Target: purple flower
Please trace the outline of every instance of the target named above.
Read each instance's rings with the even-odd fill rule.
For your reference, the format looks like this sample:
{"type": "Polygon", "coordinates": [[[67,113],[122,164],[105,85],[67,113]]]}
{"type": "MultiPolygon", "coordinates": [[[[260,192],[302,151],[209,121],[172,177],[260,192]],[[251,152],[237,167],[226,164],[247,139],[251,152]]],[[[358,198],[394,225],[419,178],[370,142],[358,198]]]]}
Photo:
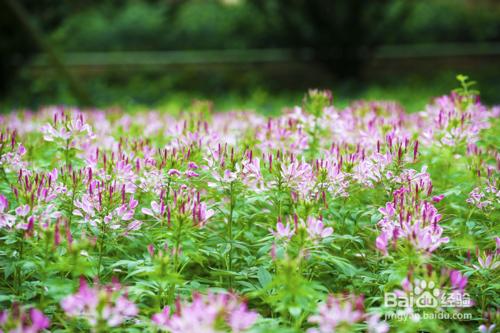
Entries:
{"type": "Polygon", "coordinates": [[[396,248],[397,241],[406,240],[414,248],[422,252],[430,253],[437,249],[441,244],[449,242],[448,237],[442,237],[443,229],[438,223],[442,217],[432,203],[420,199],[421,193],[421,189],[426,187],[433,188],[424,182],[421,182],[421,188],[417,187],[413,190],[403,187],[394,192],[394,198],[392,202],[388,202],[385,207],[378,209],[384,217],[377,224],[382,229],[376,240],[376,248],[387,256],[387,246],[391,240],[396,248]]]}
{"type": "Polygon", "coordinates": [[[14,304],[10,311],[6,310],[0,312],[0,332],[11,333],[38,333],[50,327],[50,320],[39,310],[35,308],[32,308],[27,311],[20,309],[18,304],[14,304]]]}
{"type": "Polygon", "coordinates": [[[30,310],[30,315],[32,323],[33,330],[42,330],[48,328],[50,324],[50,320],[40,311],[37,309],[33,308],[31,309],[30,310]]]}
{"type": "Polygon", "coordinates": [[[386,203],[386,206],[378,209],[381,214],[385,217],[387,218],[391,218],[395,213],[395,209],[394,204],[393,202],[390,202],[386,203]]]}
{"type": "Polygon", "coordinates": [[[476,187],[470,192],[469,197],[466,202],[475,206],[481,210],[492,209],[500,203],[500,189],[497,188],[496,180],[489,180],[481,187],[476,187]]]}
{"type": "Polygon", "coordinates": [[[437,196],[434,196],[432,199],[433,202],[438,203],[444,198],[444,195],[442,194],[437,196]]]}
{"type": "Polygon", "coordinates": [[[12,215],[7,213],[8,209],[8,201],[6,197],[0,194],[0,228],[5,228],[5,227],[10,228],[14,225],[16,218],[12,215]]]}
{"type": "Polygon", "coordinates": [[[207,205],[203,202],[196,203],[196,201],[193,205],[192,209],[193,223],[196,225],[200,226],[200,227],[205,225],[208,220],[216,213],[213,209],[207,209],[207,205]]]}
{"type": "Polygon", "coordinates": [[[468,278],[464,275],[462,275],[460,271],[456,270],[451,270],[449,274],[452,288],[461,291],[462,289],[463,291],[466,286],[468,282],[468,278]]]}
{"type": "Polygon", "coordinates": [[[387,232],[383,231],[376,239],[376,248],[381,251],[384,255],[387,255],[388,253],[387,249],[388,243],[388,239],[389,241],[390,237],[387,232]]]}
{"type": "Polygon", "coordinates": [[[384,333],[388,332],[390,328],[388,324],[384,321],[380,320],[381,315],[379,314],[371,314],[366,321],[368,328],[368,333],[384,333]]]}
{"type": "Polygon", "coordinates": [[[170,308],[166,307],[159,313],[153,315],[152,320],[159,329],[173,333],[197,333],[201,332],[214,333],[220,332],[219,327],[220,323],[225,323],[232,331],[237,333],[246,331],[254,324],[258,317],[258,313],[248,310],[246,304],[239,301],[237,297],[233,294],[219,293],[216,294],[210,293],[207,295],[194,294],[192,302],[179,302],[175,313],[171,313],[170,308]]]}
{"type": "Polygon", "coordinates": [[[478,329],[481,333],[493,333],[495,331],[496,325],[496,324],[487,325],[483,324],[479,326],[478,329]]]}
{"type": "Polygon", "coordinates": [[[156,219],[156,220],[160,220],[164,218],[167,212],[167,208],[163,200],[161,200],[160,203],[155,202],[157,201],[152,201],[150,205],[151,205],[151,209],[147,208],[142,208],[142,213],[146,215],[150,216],[156,219]]]}
{"type": "Polygon", "coordinates": [[[326,227],[325,229],[323,222],[320,220],[310,217],[308,217],[307,222],[307,229],[306,229],[308,233],[310,238],[314,240],[318,239],[322,239],[327,237],[333,234],[333,228],[331,227],[326,227]]]}
{"type": "Polygon", "coordinates": [[[181,174],[181,172],[179,170],[175,169],[170,169],[168,172],[168,176],[180,176],[181,174]]]}
{"type": "Polygon", "coordinates": [[[478,256],[478,261],[479,265],[473,265],[473,267],[477,270],[485,269],[489,269],[494,270],[500,267],[500,261],[497,260],[497,254],[496,252],[492,253],[485,252],[483,256],[480,255],[479,250],[477,254],[478,256]]]}
{"type": "Polygon", "coordinates": [[[157,313],[152,316],[152,321],[158,326],[163,327],[167,327],[170,321],[170,309],[167,305],[160,313],[157,313]]]}
{"type": "Polygon", "coordinates": [[[293,230],[289,222],[288,221],[285,227],[281,221],[281,219],[279,219],[276,225],[276,231],[272,230],[274,229],[269,229],[269,230],[273,235],[279,239],[283,239],[284,238],[289,239],[294,235],[296,231],[293,227],[293,230]]]}
{"type": "Polygon", "coordinates": [[[335,332],[338,326],[348,327],[362,320],[364,315],[364,313],[360,304],[362,304],[362,298],[358,298],[340,299],[332,295],[329,295],[327,302],[320,305],[318,310],[318,314],[313,315],[308,318],[309,322],[317,325],[317,328],[312,328],[307,331],[309,333],[328,333],[335,332]]]}
{"type": "Polygon", "coordinates": [[[61,302],[61,306],[68,317],[76,317],[85,319],[94,328],[100,321],[104,321],[108,327],[113,327],[118,326],[125,321],[134,317],[138,314],[138,310],[135,304],[128,300],[124,294],[120,285],[116,283],[110,286],[99,286],[89,287],[83,277],[80,281],[80,286],[78,292],[65,298],[61,302]]]}
{"type": "Polygon", "coordinates": [[[192,170],[187,170],[185,173],[186,177],[189,178],[197,177],[200,175],[192,170]]]}
{"type": "Polygon", "coordinates": [[[251,188],[256,191],[260,191],[264,189],[264,180],[261,172],[260,159],[256,157],[252,157],[251,159],[246,159],[242,161],[242,167],[241,174],[242,180],[245,184],[251,188]]]}
{"type": "Polygon", "coordinates": [[[245,331],[253,325],[258,317],[258,313],[248,310],[246,303],[242,303],[237,305],[229,312],[227,320],[229,326],[231,327],[232,331],[236,333],[245,331]]]}

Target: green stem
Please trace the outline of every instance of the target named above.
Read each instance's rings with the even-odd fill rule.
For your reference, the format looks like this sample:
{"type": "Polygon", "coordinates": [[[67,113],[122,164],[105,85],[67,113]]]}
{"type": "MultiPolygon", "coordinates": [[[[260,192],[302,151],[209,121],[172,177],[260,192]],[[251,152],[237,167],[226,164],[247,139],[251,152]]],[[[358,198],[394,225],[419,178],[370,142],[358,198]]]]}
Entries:
{"type": "Polygon", "coordinates": [[[69,214],[68,224],[68,228],[71,232],[71,226],[73,214],[74,204],[76,193],[76,184],[73,185],[73,190],[72,194],[70,207],[69,214]]]}
{"type": "MultiPolygon", "coordinates": [[[[183,219],[184,218],[179,218],[176,231],[175,238],[174,255],[173,268],[175,273],[179,272],[178,271],[179,259],[179,254],[181,246],[182,237],[183,219]]],[[[174,283],[173,282],[169,289],[168,294],[168,298],[169,304],[172,304],[174,300],[175,294],[176,284],[174,283]]]]}
{"type": "Polygon", "coordinates": [[[4,168],[2,167],[0,167],[0,173],[2,177],[10,189],[11,186],[4,168]]]}
{"type": "Polygon", "coordinates": [[[105,230],[104,223],[101,228],[101,234],[99,238],[99,247],[97,273],[98,278],[100,281],[101,277],[101,268],[103,256],[104,248],[104,242],[105,230]]]}
{"type": "MultiPolygon", "coordinates": [[[[168,177],[167,188],[167,189],[164,202],[166,204],[168,204],[169,198],[170,189],[171,185],[171,177],[168,177]]],[[[164,218],[162,218],[160,222],[161,227],[163,228],[164,224],[164,218]]]]}
{"type": "Polygon", "coordinates": [[[233,234],[232,230],[233,224],[233,214],[235,203],[234,193],[233,188],[233,182],[231,182],[230,185],[230,209],[228,218],[228,222],[227,235],[229,243],[229,249],[227,263],[227,269],[229,272],[229,279],[228,283],[229,285],[229,289],[232,289],[233,278],[231,274],[232,272],[232,261],[233,239],[233,234]]]}
{"type": "Polygon", "coordinates": [[[70,163],[68,162],[70,162],[69,153],[69,149],[70,139],[68,139],[66,140],[65,155],[65,161],[66,169],[67,169],[66,171],[68,172],[68,167],[70,163]]]}
{"type": "MultiPolygon", "coordinates": [[[[50,248],[49,250],[50,242],[49,234],[47,231],[46,235],[45,244],[45,252],[43,257],[44,259],[43,267],[41,269],[42,277],[42,281],[45,285],[47,278],[48,274],[47,273],[47,268],[49,264],[50,258],[50,248]]],[[[45,293],[42,285],[42,290],[40,296],[40,302],[41,308],[44,308],[45,304],[44,305],[45,299],[45,293]]]]}
{"type": "Polygon", "coordinates": [[[19,260],[17,264],[16,265],[16,294],[20,296],[20,291],[23,283],[21,266],[22,264],[23,256],[24,238],[24,237],[21,233],[21,238],[19,246],[19,260]]]}

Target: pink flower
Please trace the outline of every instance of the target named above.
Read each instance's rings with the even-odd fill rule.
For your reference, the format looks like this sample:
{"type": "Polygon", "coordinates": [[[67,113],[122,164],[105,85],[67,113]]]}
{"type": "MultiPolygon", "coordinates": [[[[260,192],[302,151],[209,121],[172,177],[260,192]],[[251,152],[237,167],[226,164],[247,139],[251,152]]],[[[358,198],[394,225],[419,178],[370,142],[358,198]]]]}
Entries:
{"type": "Polygon", "coordinates": [[[154,314],[152,317],[152,321],[157,325],[161,327],[167,327],[170,321],[170,308],[167,306],[159,313],[154,314]]]}
{"type": "Polygon", "coordinates": [[[113,230],[123,228],[127,232],[139,229],[142,224],[142,222],[134,219],[135,210],[139,202],[132,197],[131,196],[128,203],[124,203],[112,211],[104,217],[104,222],[113,230]],[[126,224],[126,226],[123,225],[126,224]]]}
{"type": "Polygon", "coordinates": [[[5,310],[0,312],[0,332],[11,333],[38,333],[50,327],[50,320],[39,310],[35,308],[31,308],[28,312],[19,308],[19,304],[14,304],[11,311],[5,310]]]}
{"type": "Polygon", "coordinates": [[[479,254],[478,255],[478,261],[479,265],[473,265],[473,267],[477,270],[485,269],[489,269],[494,270],[500,267],[500,261],[497,260],[497,255],[492,253],[484,253],[484,257],[479,254]]]}
{"type": "Polygon", "coordinates": [[[253,325],[258,317],[258,313],[248,310],[246,303],[242,303],[236,306],[235,306],[233,310],[229,313],[227,320],[229,326],[231,327],[232,331],[236,333],[245,331],[253,325]]]}
{"type": "Polygon", "coordinates": [[[188,168],[191,169],[198,169],[198,165],[194,162],[190,161],[188,164],[188,168]]]}
{"type": "Polygon", "coordinates": [[[10,228],[14,225],[16,218],[12,215],[7,213],[8,209],[8,201],[6,197],[0,194],[0,228],[4,228],[5,227],[10,228]]]}
{"type": "Polygon", "coordinates": [[[438,223],[442,217],[432,203],[421,199],[422,194],[421,189],[426,186],[433,188],[422,181],[421,187],[415,186],[415,190],[410,190],[406,187],[402,187],[395,191],[393,201],[387,203],[385,207],[378,210],[385,216],[377,223],[381,230],[380,234],[376,240],[376,247],[387,256],[387,248],[389,241],[393,241],[394,245],[401,240],[406,240],[414,248],[422,252],[430,253],[437,249],[441,244],[449,242],[448,237],[442,237],[443,229],[438,223]]]}
{"type": "Polygon", "coordinates": [[[434,196],[432,199],[433,202],[439,203],[444,197],[444,195],[442,194],[437,196],[434,196]]]}
{"type": "Polygon", "coordinates": [[[44,140],[51,142],[55,141],[65,145],[68,140],[72,141],[77,138],[85,140],[94,138],[95,137],[89,124],[85,123],[84,116],[83,114],[72,110],[68,114],[65,110],[59,109],[54,112],[52,124],[48,123],[41,127],[41,131],[44,135],[44,140]]]}
{"type": "Polygon", "coordinates": [[[50,321],[42,312],[35,308],[31,308],[33,309],[30,309],[30,315],[32,323],[32,332],[34,332],[38,330],[42,330],[48,328],[50,324],[50,321]]]}
{"type": "Polygon", "coordinates": [[[168,172],[168,176],[180,176],[181,174],[181,172],[179,170],[175,169],[170,169],[168,172]]]}
{"type": "Polygon", "coordinates": [[[496,325],[496,324],[487,325],[483,324],[479,326],[478,329],[481,333],[493,333],[495,331],[496,325]]]}
{"type": "Polygon", "coordinates": [[[276,225],[276,231],[272,230],[274,229],[269,229],[270,232],[276,237],[280,239],[284,238],[289,239],[295,234],[295,229],[292,229],[292,228],[289,222],[287,222],[286,226],[284,226],[280,219],[279,219],[276,225]]]}
{"type": "Polygon", "coordinates": [[[449,274],[450,276],[450,280],[452,287],[453,288],[459,290],[464,290],[468,282],[468,278],[464,275],[461,274],[460,271],[456,270],[451,270],[449,274]]]}
{"type": "Polygon", "coordinates": [[[201,203],[194,203],[193,206],[192,211],[193,223],[196,225],[200,226],[204,226],[209,219],[216,213],[213,209],[207,209],[207,205],[203,202],[199,202],[201,203]]]}
{"type": "Polygon", "coordinates": [[[318,328],[312,328],[307,331],[309,333],[328,333],[335,332],[339,325],[350,326],[362,320],[364,315],[361,304],[362,304],[362,297],[347,299],[338,299],[332,295],[330,295],[326,303],[320,304],[318,314],[310,316],[308,319],[309,323],[317,324],[318,328]]]}
{"type": "Polygon", "coordinates": [[[385,207],[379,208],[378,210],[383,216],[388,218],[392,217],[395,213],[395,209],[394,204],[393,202],[388,202],[385,207]]]}
{"type": "Polygon", "coordinates": [[[261,171],[260,163],[260,159],[256,157],[252,157],[252,160],[246,159],[242,161],[242,169],[241,173],[243,182],[248,186],[254,190],[259,191],[264,187],[263,178],[261,171]]]}
{"type": "Polygon", "coordinates": [[[487,180],[485,184],[481,187],[476,187],[470,192],[469,197],[466,202],[473,205],[482,210],[487,209],[492,209],[500,203],[500,191],[497,187],[496,180],[487,180]]]}
{"type": "Polygon", "coordinates": [[[376,239],[376,248],[381,251],[384,255],[387,255],[388,253],[387,248],[388,244],[388,240],[390,237],[387,232],[385,232],[383,231],[376,239]]]}
{"type": "Polygon", "coordinates": [[[232,331],[237,333],[245,331],[251,327],[257,319],[257,313],[248,310],[246,304],[239,301],[236,296],[232,294],[220,293],[216,294],[210,293],[207,295],[194,294],[191,304],[186,302],[179,303],[175,313],[171,313],[170,308],[166,307],[159,313],[153,315],[152,320],[160,329],[172,333],[216,333],[220,332],[219,327],[220,323],[225,323],[232,331]]]}
{"type": "Polygon", "coordinates": [[[97,285],[93,287],[89,287],[83,277],[80,281],[80,287],[78,292],[65,298],[61,302],[61,306],[68,317],[77,317],[85,319],[93,328],[102,319],[108,327],[113,327],[118,326],[125,321],[134,317],[138,314],[138,310],[135,304],[128,300],[124,295],[120,285],[116,283],[112,285],[102,287],[97,285]]]}
{"type": "Polygon", "coordinates": [[[385,321],[380,321],[381,314],[371,314],[366,321],[368,328],[368,333],[384,333],[388,332],[390,327],[389,326],[385,321]]]}
{"type": "Polygon", "coordinates": [[[152,201],[150,205],[151,205],[151,209],[147,208],[142,208],[142,210],[141,210],[143,214],[148,215],[155,218],[155,219],[159,220],[165,217],[165,215],[167,212],[167,208],[165,205],[163,200],[161,200],[160,203],[155,202],[157,201],[152,201]]]}
{"type": "Polygon", "coordinates": [[[318,239],[322,239],[327,237],[333,234],[333,228],[331,227],[326,227],[325,229],[323,222],[320,220],[315,219],[311,217],[308,217],[307,222],[307,229],[306,229],[308,233],[310,238],[314,240],[318,239]]]}
{"type": "Polygon", "coordinates": [[[27,216],[30,211],[30,207],[27,203],[26,205],[22,205],[16,208],[15,212],[17,216],[23,217],[27,216]]]}
{"type": "Polygon", "coordinates": [[[192,170],[187,170],[185,173],[185,174],[187,178],[197,177],[200,175],[192,170]]]}

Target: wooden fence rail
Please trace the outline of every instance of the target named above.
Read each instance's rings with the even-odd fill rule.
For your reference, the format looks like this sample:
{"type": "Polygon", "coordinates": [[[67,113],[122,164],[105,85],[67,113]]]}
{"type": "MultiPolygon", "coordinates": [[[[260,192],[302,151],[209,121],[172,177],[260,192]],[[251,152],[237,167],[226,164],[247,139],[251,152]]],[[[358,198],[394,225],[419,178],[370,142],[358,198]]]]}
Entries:
{"type": "MultiPolygon", "coordinates": [[[[167,66],[171,65],[208,64],[276,63],[293,61],[308,62],[313,60],[313,53],[311,49],[251,49],[229,50],[196,50],[174,51],[135,51],[113,52],[68,52],[61,55],[61,61],[68,67],[92,67],[125,66],[129,65],[138,66],[167,66]]],[[[464,44],[447,43],[441,44],[388,45],[380,47],[375,53],[373,58],[377,60],[394,59],[414,59],[460,57],[500,57],[500,43],[464,44]]],[[[49,59],[44,53],[36,56],[29,66],[35,68],[43,68],[51,66],[49,59]]]]}

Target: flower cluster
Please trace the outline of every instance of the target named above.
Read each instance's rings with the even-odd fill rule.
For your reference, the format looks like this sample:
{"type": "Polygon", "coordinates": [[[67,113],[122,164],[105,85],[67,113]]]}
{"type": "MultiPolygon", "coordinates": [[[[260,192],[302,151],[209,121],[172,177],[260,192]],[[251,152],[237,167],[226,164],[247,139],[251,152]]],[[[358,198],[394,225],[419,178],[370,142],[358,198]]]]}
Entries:
{"type": "Polygon", "coordinates": [[[50,320],[39,310],[35,308],[32,308],[27,311],[20,308],[18,304],[14,304],[11,310],[4,310],[0,312],[0,333],[36,333],[41,332],[50,327],[50,320]]]}
{"type": "Polygon", "coordinates": [[[247,331],[255,322],[258,316],[256,312],[248,310],[246,303],[240,301],[235,295],[227,293],[211,293],[203,295],[197,293],[193,295],[192,303],[178,302],[176,306],[175,312],[171,313],[171,308],[165,307],[161,312],[154,315],[152,319],[155,324],[161,329],[173,333],[188,333],[205,332],[209,333],[226,332],[233,332],[235,333],[247,331]]]}
{"type": "Polygon", "coordinates": [[[135,304],[129,301],[120,284],[117,281],[110,285],[102,286],[96,285],[91,288],[83,278],[80,281],[80,286],[78,292],[65,298],[61,302],[61,306],[67,316],[85,319],[93,328],[100,327],[115,327],[134,317],[138,314],[138,309],[135,304]]]}
{"type": "Polygon", "coordinates": [[[483,188],[477,187],[471,191],[467,200],[468,203],[473,205],[482,210],[500,206],[500,189],[497,188],[496,180],[487,181],[483,188]]]}
{"type": "Polygon", "coordinates": [[[498,132],[500,108],[483,105],[474,91],[463,89],[433,100],[420,112],[408,113],[396,102],[357,101],[341,108],[333,104],[332,92],[313,90],[306,95],[302,103],[275,116],[251,112],[214,112],[214,103],[199,101],[177,116],[155,111],[127,113],[117,109],[103,110],[54,107],[0,114],[0,258],[0,308],[12,308],[0,314],[0,329],[6,332],[36,332],[46,329],[64,332],[87,330],[100,333],[113,331],[222,332],[308,331],[317,333],[362,330],[387,333],[389,326],[402,331],[445,331],[450,324],[438,318],[410,324],[386,317],[387,323],[380,320],[386,309],[382,303],[383,293],[398,285],[400,295],[422,291],[431,285],[457,298],[468,295],[482,305],[468,308],[474,319],[454,323],[456,331],[493,330],[496,323],[492,314],[500,296],[491,282],[499,267],[500,241],[496,224],[500,217],[498,132]],[[83,277],[77,292],[69,295],[67,289],[77,284],[78,277],[83,277]],[[116,277],[128,286],[127,290],[111,278],[116,277]],[[93,286],[85,281],[95,278],[93,286]]]}
{"type": "Polygon", "coordinates": [[[293,227],[288,220],[285,226],[279,217],[276,227],[276,231],[272,229],[269,229],[272,235],[278,239],[282,239],[287,240],[291,239],[299,230],[299,228],[306,231],[309,239],[313,241],[321,240],[330,236],[333,234],[333,227],[325,227],[325,226],[321,218],[317,219],[312,217],[307,217],[307,222],[301,221],[299,222],[296,214],[293,219],[293,227]]]}
{"type": "MultiPolygon", "coordinates": [[[[421,197],[431,194],[432,185],[421,180],[416,184],[408,183],[408,187],[402,187],[393,192],[393,200],[378,210],[384,217],[377,223],[381,229],[381,233],[376,240],[376,247],[387,256],[388,252],[388,247],[392,242],[394,249],[398,240],[403,239],[408,241],[416,250],[427,252],[432,252],[437,249],[440,245],[449,241],[448,237],[442,237],[443,230],[439,223],[442,217],[438,212],[432,202],[421,199],[421,197]]],[[[444,197],[440,196],[435,196],[432,201],[438,202],[444,197]]]]}
{"type": "Polygon", "coordinates": [[[384,333],[388,332],[389,328],[388,324],[380,320],[380,315],[376,314],[371,314],[365,313],[363,304],[364,300],[363,296],[358,296],[350,295],[341,297],[337,297],[333,295],[329,295],[327,301],[318,307],[318,314],[313,315],[308,318],[309,322],[317,325],[317,327],[308,329],[307,333],[325,333],[350,331],[353,325],[359,322],[366,321],[368,328],[368,332],[373,333],[384,333]]]}
{"type": "Polygon", "coordinates": [[[4,169],[4,171],[10,171],[17,172],[21,169],[26,167],[26,162],[23,161],[23,157],[26,153],[26,148],[16,140],[17,136],[17,131],[12,131],[6,130],[5,132],[0,129],[0,168],[4,169]]]}

